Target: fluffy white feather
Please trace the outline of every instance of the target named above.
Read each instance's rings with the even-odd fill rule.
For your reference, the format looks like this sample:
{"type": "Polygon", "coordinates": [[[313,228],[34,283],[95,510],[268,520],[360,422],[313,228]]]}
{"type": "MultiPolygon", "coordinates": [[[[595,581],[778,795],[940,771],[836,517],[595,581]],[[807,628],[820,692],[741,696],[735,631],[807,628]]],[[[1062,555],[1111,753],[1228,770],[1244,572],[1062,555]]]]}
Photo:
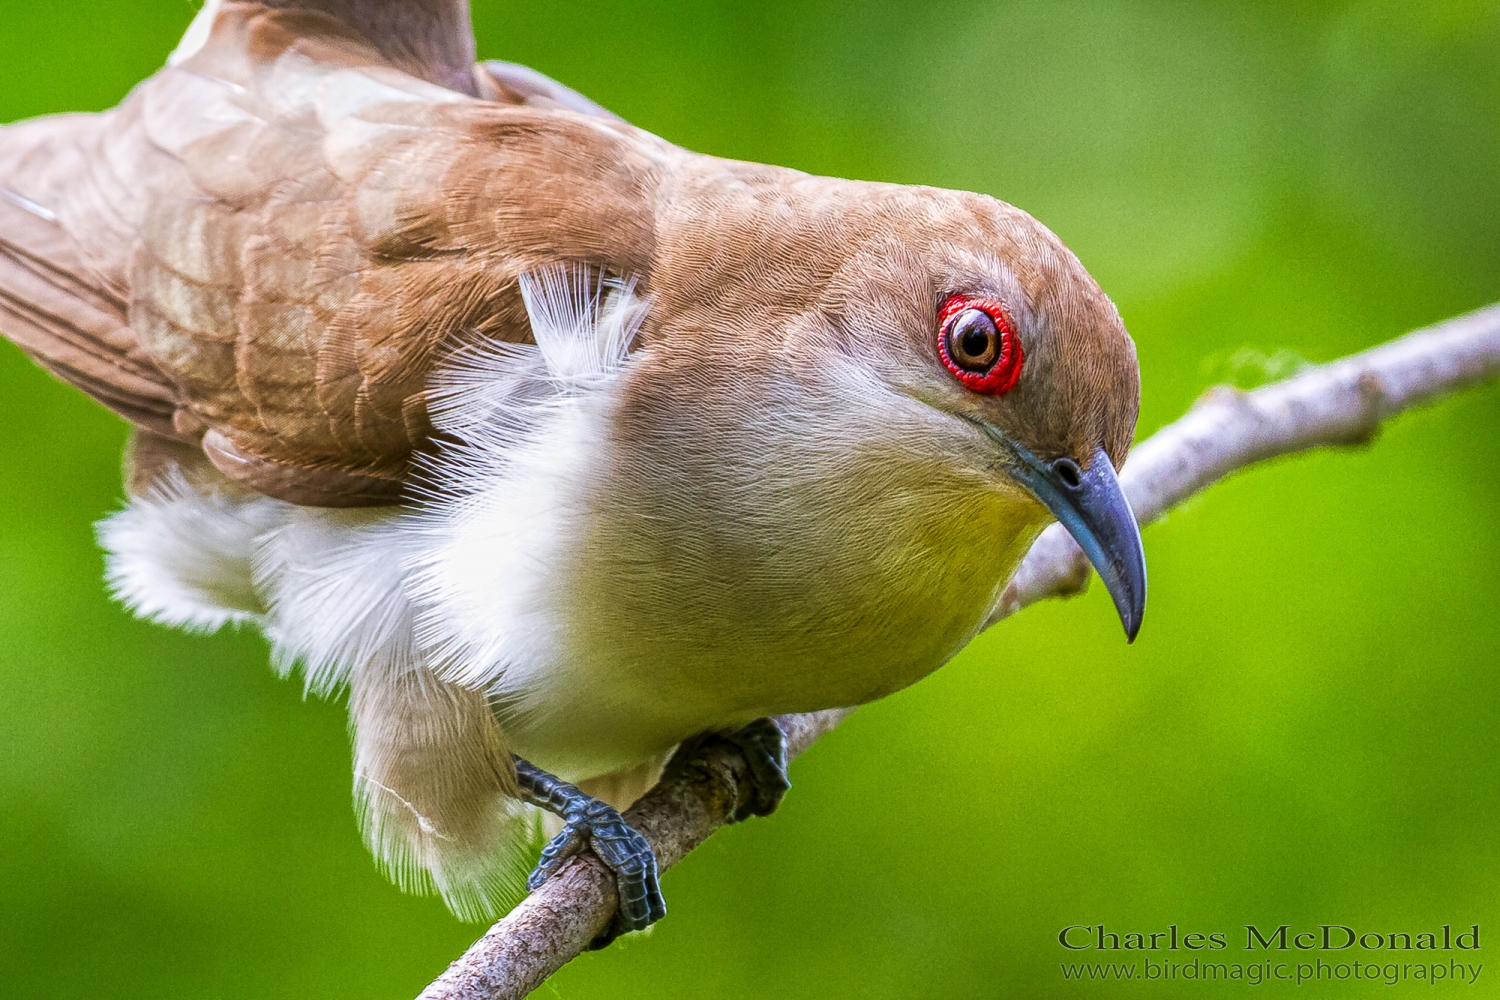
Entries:
{"type": "Polygon", "coordinates": [[[300,664],[309,693],[329,695],[348,682],[351,672],[412,645],[411,610],[404,589],[400,512],[387,508],[341,510],[294,507],[282,523],[258,537],[254,563],[255,588],[267,607],[262,629],[272,644],[272,665],[284,676],[300,664]]]}
{"type": "Polygon", "coordinates": [[[627,367],[628,349],[647,308],[630,282],[611,281],[582,268],[545,270],[520,281],[537,345],[493,345],[456,356],[432,381],[434,425],[462,442],[444,449],[426,475],[428,501],[412,518],[408,591],[418,605],[417,634],[443,675],[461,684],[486,690],[515,715],[531,711],[536,678],[555,666],[561,654],[557,609],[566,596],[557,592],[572,545],[587,525],[587,488],[606,459],[608,418],[627,367]]]}
{"type": "MultiPolygon", "coordinates": [[[[526,275],[521,282],[537,345],[487,344],[458,351],[441,367],[432,384],[433,423],[455,441],[424,467],[415,507],[343,510],[305,508],[227,488],[199,485],[172,468],[149,492],[98,526],[113,592],[139,615],[167,624],[210,630],[231,622],[256,622],[271,641],[274,666],[283,675],[300,666],[308,692],[325,696],[348,689],[355,760],[355,799],[366,841],[391,879],[410,891],[436,890],[455,913],[472,920],[493,916],[520,896],[537,829],[536,813],[509,796],[509,746],[490,703],[497,699],[509,713],[524,708],[524,691],[558,659],[555,581],[570,537],[584,520],[580,487],[599,458],[606,413],[646,306],[628,283],[581,268],[526,275]]],[[[661,761],[648,761],[632,785],[649,785],[661,761]]]]}
{"type": "Polygon", "coordinates": [[[265,497],[248,497],[226,491],[200,490],[191,484],[175,466],[146,494],[96,526],[96,535],[106,554],[106,579],[114,596],[142,618],[194,631],[211,632],[231,623],[260,621],[267,608],[253,581],[252,563],[258,537],[282,522],[287,504],[265,497]]]}

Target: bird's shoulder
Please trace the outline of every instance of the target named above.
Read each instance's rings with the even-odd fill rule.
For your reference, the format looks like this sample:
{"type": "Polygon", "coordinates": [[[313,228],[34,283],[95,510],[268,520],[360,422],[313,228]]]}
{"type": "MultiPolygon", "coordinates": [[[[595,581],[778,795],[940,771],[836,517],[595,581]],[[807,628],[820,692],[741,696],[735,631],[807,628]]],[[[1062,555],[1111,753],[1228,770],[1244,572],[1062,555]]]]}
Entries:
{"type": "Polygon", "coordinates": [[[653,193],[675,150],[541,75],[502,63],[473,67],[473,95],[439,85],[398,67],[349,25],[324,15],[232,3],[216,11],[208,36],[105,115],[23,123],[0,132],[0,186],[11,194],[0,210],[26,224],[5,234],[0,266],[3,330],[58,372],[141,425],[201,444],[219,469],[262,492],[304,504],[348,505],[390,502],[401,493],[413,460],[432,436],[425,393],[431,369],[446,353],[480,340],[526,341],[531,335],[516,281],[522,272],[560,260],[582,261],[626,274],[648,271],[654,238],[653,193]]]}

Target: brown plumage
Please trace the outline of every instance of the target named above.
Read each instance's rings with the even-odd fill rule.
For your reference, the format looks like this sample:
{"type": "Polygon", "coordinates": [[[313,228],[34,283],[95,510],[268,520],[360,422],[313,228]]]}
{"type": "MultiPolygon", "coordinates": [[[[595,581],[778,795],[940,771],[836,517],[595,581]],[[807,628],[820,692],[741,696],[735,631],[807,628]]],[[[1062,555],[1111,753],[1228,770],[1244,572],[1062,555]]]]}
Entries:
{"type": "Polygon", "coordinates": [[[1129,448],[1139,395],[1135,354],[1114,307],[1066,247],[1026,213],[984,195],[826,178],[682,151],[523,66],[475,63],[462,0],[209,3],[172,62],[108,113],[45,118],[0,129],[0,330],[49,368],[137,426],[131,508],[104,526],[116,591],[144,615],[199,627],[256,620],[319,691],[349,684],[368,840],[407,885],[435,884],[459,910],[479,914],[500,905],[496,860],[516,789],[508,748],[623,805],[642,792],[674,745],[700,731],[732,731],[762,715],[869,701],[926,675],[971,638],[1050,509],[1099,565],[1133,636],[1145,597],[1138,533],[1112,475],[1129,448]],[[1002,350],[1019,365],[1014,385],[977,390],[1002,350]],[[977,325],[970,368],[953,363],[959,321],[977,325]]]}
{"type": "MultiPolygon", "coordinates": [[[[807,177],[792,171],[689,154],[602,112],[587,115],[479,67],[459,81],[449,62],[416,77],[396,72],[377,46],[333,15],[226,3],[205,48],[147,81],[110,113],[43,119],[6,128],[0,153],[0,328],[42,363],[148,431],[202,443],[221,471],[255,489],[299,503],[339,506],[392,502],[430,434],[423,389],[436,360],[460,344],[491,338],[525,342],[530,335],[514,279],[523,271],[556,262],[585,262],[639,279],[658,307],[641,339],[707,327],[722,336],[749,336],[808,306],[851,256],[917,253],[937,239],[977,236],[1007,259],[1036,263],[1021,279],[1036,294],[1067,303],[1064,332],[1119,329],[1111,309],[1055,238],[1022,213],[972,195],[807,177]],[[428,84],[421,77],[465,87],[477,100],[428,84]]],[[[1084,373],[1099,384],[1058,386],[1056,392],[1099,391],[1134,376],[1123,357],[1105,357],[1084,373]]],[[[396,67],[418,71],[420,54],[403,53],[396,67]]],[[[1119,460],[1128,444],[1117,435],[1108,449],[1119,460]]],[[[1131,415],[1118,412],[1110,422],[1128,430],[1131,415]]],[[[1072,430],[1037,427],[1055,438],[1072,430]]]]}

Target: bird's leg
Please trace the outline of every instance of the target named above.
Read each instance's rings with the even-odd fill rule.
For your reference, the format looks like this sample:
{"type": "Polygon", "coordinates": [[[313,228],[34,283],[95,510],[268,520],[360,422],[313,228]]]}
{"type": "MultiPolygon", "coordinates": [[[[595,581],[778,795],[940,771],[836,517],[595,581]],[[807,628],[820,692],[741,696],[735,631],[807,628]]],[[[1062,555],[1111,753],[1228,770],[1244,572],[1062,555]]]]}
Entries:
{"type": "Polygon", "coordinates": [[[718,734],[720,738],[736,746],[741,752],[750,770],[754,783],[753,794],[740,796],[741,800],[732,818],[736,823],[754,816],[767,816],[774,812],[791,786],[787,773],[788,760],[785,735],[773,719],[764,717],[755,720],[738,731],[718,734]]]}
{"type": "Polygon", "coordinates": [[[514,757],[520,798],[565,820],[564,829],[545,846],[538,865],[528,878],[528,888],[536,890],[569,858],[589,847],[616,875],[619,907],[613,922],[589,946],[596,949],[604,947],[622,933],[644,929],[665,915],[666,907],[660,888],[657,860],[649,843],[640,833],[627,824],[616,809],[521,758],[514,757]]]}

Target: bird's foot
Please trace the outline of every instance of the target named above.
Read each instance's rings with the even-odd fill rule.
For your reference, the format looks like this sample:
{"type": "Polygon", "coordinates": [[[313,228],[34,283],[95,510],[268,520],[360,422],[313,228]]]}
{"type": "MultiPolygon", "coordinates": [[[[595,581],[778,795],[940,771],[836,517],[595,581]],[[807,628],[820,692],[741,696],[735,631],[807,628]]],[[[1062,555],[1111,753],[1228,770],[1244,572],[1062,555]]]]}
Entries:
{"type": "Polygon", "coordinates": [[[721,738],[734,745],[740,750],[751,772],[754,785],[749,794],[741,794],[739,804],[732,818],[737,823],[755,816],[767,816],[774,812],[791,786],[787,773],[788,761],[785,735],[773,719],[763,716],[735,732],[719,734],[721,738]]]}
{"type": "Polygon", "coordinates": [[[660,887],[657,861],[649,842],[623,819],[616,809],[518,757],[516,763],[518,782],[523,799],[564,819],[564,829],[545,846],[538,864],[528,879],[528,888],[534,891],[547,881],[568,859],[590,848],[616,876],[619,907],[612,923],[589,945],[594,949],[605,947],[622,933],[644,929],[667,913],[660,887]]]}

